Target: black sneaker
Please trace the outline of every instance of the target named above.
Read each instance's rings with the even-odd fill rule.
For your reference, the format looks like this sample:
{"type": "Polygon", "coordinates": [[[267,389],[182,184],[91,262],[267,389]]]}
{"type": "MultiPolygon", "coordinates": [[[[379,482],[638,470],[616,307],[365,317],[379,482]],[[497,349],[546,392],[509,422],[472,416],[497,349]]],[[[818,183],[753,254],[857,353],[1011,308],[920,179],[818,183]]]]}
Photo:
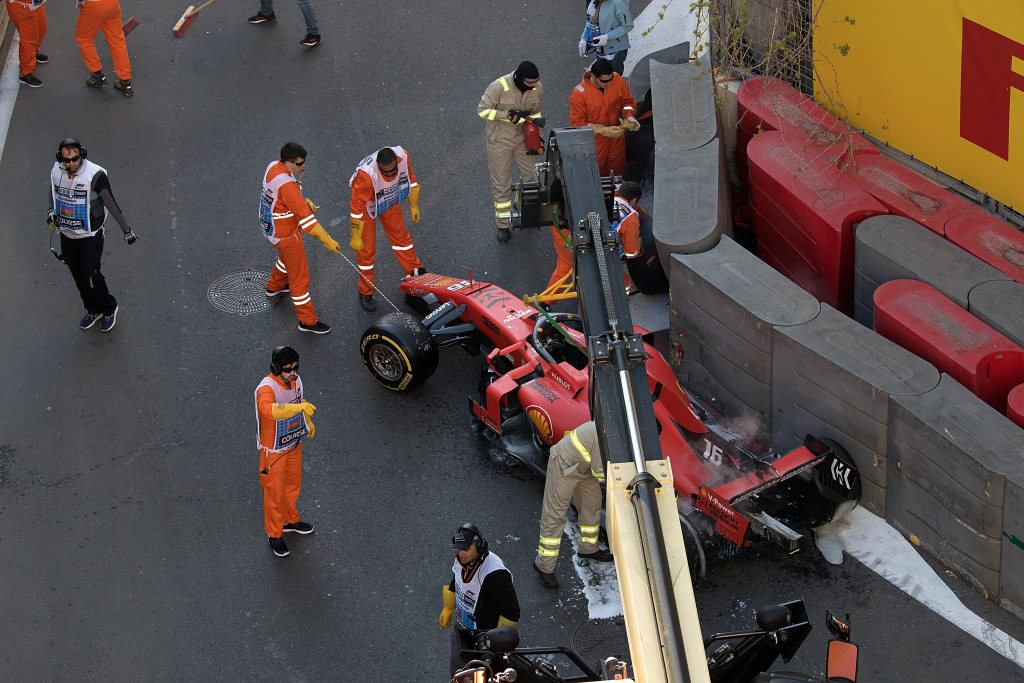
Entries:
{"type": "Polygon", "coordinates": [[[298,326],[299,331],[308,332],[316,334],[325,334],[331,332],[331,327],[325,324],[321,320],[312,325],[307,325],[300,322],[298,326]]]}
{"type": "Polygon", "coordinates": [[[372,312],[377,309],[377,305],[372,295],[363,295],[359,294],[359,302],[364,311],[372,312]]]}
{"type": "Polygon", "coordinates": [[[290,551],[281,537],[268,537],[269,544],[275,555],[279,557],[285,557],[289,555],[290,551]]]}
{"type": "Polygon", "coordinates": [[[300,521],[295,523],[287,523],[283,525],[283,532],[295,532],[303,535],[313,533],[315,527],[309,523],[300,521]]]}
{"type": "Polygon", "coordinates": [[[42,53],[36,53],[36,62],[39,64],[46,64],[49,60],[48,56],[42,53]]]}
{"type": "Polygon", "coordinates": [[[34,76],[34,73],[30,73],[30,74],[19,76],[19,82],[28,86],[35,88],[43,86],[43,82],[41,80],[34,76]]]}
{"type": "Polygon", "coordinates": [[[424,275],[428,271],[426,271],[425,267],[421,267],[417,268],[414,268],[408,277],[416,277],[424,275]]]}
{"type": "Polygon", "coordinates": [[[266,289],[266,297],[271,298],[280,295],[282,295],[290,292],[289,286],[285,285],[287,286],[281,290],[273,291],[266,289]]]}
{"type": "Polygon", "coordinates": [[[102,316],[101,329],[102,332],[108,332],[112,330],[116,323],[116,318],[119,307],[115,307],[115,310],[111,314],[102,316]]]}
{"type": "Polygon", "coordinates": [[[577,555],[580,559],[606,563],[614,561],[613,554],[606,550],[600,549],[591,553],[577,553],[577,555]]]}
{"type": "Polygon", "coordinates": [[[106,86],[107,82],[105,75],[100,71],[91,73],[86,79],[86,83],[89,87],[98,88],[102,88],[106,86]]]}
{"type": "Polygon", "coordinates": [[[260,12],[257,12],[257,14],[248,18],[248,22],[251,24],[274,23],[276,22],[276,18],[275,13],[272,12],[268,15],[264,15],[260,12]]]}
{"type": "Polygon", "coordinates": [[[123,93],[124,97],[133,97],[133,92],[132,85],[130,80],[124,80],[118,79],[114,84],[115,89],[123,93]]]}
{"type": "Polygon", "coordinates": [[[321,37],[318,33],[317,35],[307,33],[303,40],[302,40],[300,44],[306,46],[315,46],[321,44],[321,37]]]}
{"type": "Polygon", "coordinates": [[[496,236],[496,240],[500,243],[506,243],[510,241],[511,237],[511,230],[507,228],[497,228],[496,236]]]}
{"type": "Polygon", "coordinates": [[[84,330],[90,328],[94,325],[103,317],[102,314],[96,314],[88,313],[80,320],[80,328],[84,330]]]}
{"type": "Polygon", "coordinates": [[[533,566],[538,575],[541,582],[545,588],[554,590],[559,588],[559,583],[557,577],[552,573],[548,573],[541,571],[535,563],[533,566]]]}

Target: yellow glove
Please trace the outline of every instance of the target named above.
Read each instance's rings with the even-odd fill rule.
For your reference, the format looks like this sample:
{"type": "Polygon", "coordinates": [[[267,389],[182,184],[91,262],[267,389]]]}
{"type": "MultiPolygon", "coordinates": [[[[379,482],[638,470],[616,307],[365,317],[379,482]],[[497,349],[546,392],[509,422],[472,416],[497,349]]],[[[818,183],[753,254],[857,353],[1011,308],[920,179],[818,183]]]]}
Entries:
{"type": "Polygon", "coordinates": [[[311,413],[307,414],[305,420],[309,430],[306,438],[313,438],[315,431],[315,427],[310,416],[311,413]]]}
{"type": "Polygon", "coordinates": [[[444,607],[439,618],[440,628],[447,628],[450,626],[452,617],[456,607],[456,596],[447,585],[443,587],[443,601],[444,607]]]}
{"type": "Polygon", "coordinates": [[[349,247],[356,251],[360,251],[363,249],[362,232],[363,234],[364,221],[357,219],[350,219],[351,237],[349,247]]]}
{"type": "Polygon", "coordinates": [[[317,211],[319,207],[314,204],[311,199],[307,198],[305,198],[305,202],[311,211],[315,214],[317,211]]]}
{"type": "Polygon", "coordinates": [[[278,420],[290,417],[300,412],[306,413],[307,419],[311,417],[316,408],[313,404],[304,401],[300,403],[285,403],[287,404],[277,403],[273,404],[271,413],[274,420],[278,420]]]}
{"type": "Polygon", "coordinates": [[[498,627],[506,626],[510,626],[515,627],[518,622],[508,620],[504,617],[499,615],[499,619],[497,623],[498,627]]]}
{"type": "Polygon", "coordinates": [[[595,134],[613,139],[617,139],[625,133],[622,128],[618,126],[605,126],[601,124],[591,123],[588,125],[594,130],[595,134]]]}
{"type": "Polygon", "coordinates": [[[628,117],[624,119],[620,119],[620,127],[625,130],[636,131],[640,129],[640,125],[637,119],[633,117],[628,117]]]}
{"type": "Polygon", "coordinates": [[[418,205],[419,201],[420,186],[418,185],[411,189],[408,198],[410,209],[411,218],[414,223],[418,222],[420,218],[420,213],[418,205]]]}
{"type": "Polygon", "coordinates": [[[340,253],[341,249],[339,243],[328,235],[322,226],[317,222],[308,233],[323,243],[328,250],[334,253],[340,253]]]}

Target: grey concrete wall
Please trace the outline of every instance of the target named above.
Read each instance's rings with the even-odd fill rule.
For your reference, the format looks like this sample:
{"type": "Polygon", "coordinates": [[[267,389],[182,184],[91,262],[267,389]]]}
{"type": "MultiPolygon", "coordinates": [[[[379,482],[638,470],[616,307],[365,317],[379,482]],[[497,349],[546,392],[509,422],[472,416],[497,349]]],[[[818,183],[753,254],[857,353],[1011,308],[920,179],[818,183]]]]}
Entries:
{"type": "Polygon", "coordinates": [[[862,505],[876,514],[884,515],[886,503],[889,417],[889,395],[917,395],[933,389],[939,382],[939,372],[930,364],[857,323],[824,303],[819,315],[806,324],[773,328],[773,447],[782,452],[802,444],[806,434],[834,439],[847,448],[861,473],[863,482],[862,505]]]}
{"type": "Polygon", "coordinates": [[[713,76],[706,66],[698,66],[691,63],[677,64],[664,64],[651,60],[650,71],[655,138],[660,146],[675,151],[686,151],[702,147],[718,135],[718,120],[714,98],[714,83],[713,76]]]}
{"type": "MultiPolygon", "coordinates": [[[[936,389],[914,396],[892,396],[890,400],[886,519],[896,529],[917,539],[921,548],[996,601],[1000,598],[1007,477],[1024,477],[1024,432],[944,373],[936,389]]],[[[1019,589],[1024,583],[1017,578],[1011,583],[1019,589]]],[[[1024,518],[1019,518],[1013,526],[1020,530],[1024,518]]]]}
{"type": "Polygon", "coordinates": [[[695,150],[675,151],[657,143],[655,152],[654,235],[660,260],[669,278],[673,254],[701,253],[716,246],[721,235],[731,232],[727,202],[720,201],[724,185],[724,169],[719,140],[714,139],[695,150]]]}
{"type": "Polygon", "coordinates": [[[977,285],[970,290],[968,298],[968,311],[987,324],[1019,345],[1024,346],[1024,284],[1012,281],[989,281],[977,285]]]}
{"type": "Polygon", "coordinates": [[[1007,476],[1004,498],[1000,576],[999,604],[1020,619],[1024,619],[1024,476],[1007,476]]]}
{"type": "Polygon", "coordinates": [[[717,247],[701,254],[673,256],[670,281],[672,293],[670,324],[670,339],[680,361],[677,371],[684,386],[705,397],[714,397],[716,408],[726,415],[753,417],[761,434],[770,434],[772,430],[772,327],[804,324],[819,314],[820,305],[815,298],[758,259],[727,236],[723,236],[717,247]]]}
{"type": "Polygon", "coordinates": [[[922,281],[933,286],[963,308],[968,308],[968,294],[976,285],[991,281],[1011,281],[1010,277],[1002,273],[917,223],[899,216],[887,215],[872,217],[860,223],[856,231],[854,285],[854,318],[863,325],[871,328],[873,320],[873,292],[880,285],[893,279],[910,279],[922,281]]]}

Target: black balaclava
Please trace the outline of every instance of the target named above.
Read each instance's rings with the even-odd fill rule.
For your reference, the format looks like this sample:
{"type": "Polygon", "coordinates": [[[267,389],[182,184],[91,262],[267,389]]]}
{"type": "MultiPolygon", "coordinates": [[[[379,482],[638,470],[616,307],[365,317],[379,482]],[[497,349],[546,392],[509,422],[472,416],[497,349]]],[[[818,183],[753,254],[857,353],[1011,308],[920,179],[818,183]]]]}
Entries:
{"type": "Polygon", "coordinates": [[[513,74],[514,83],[517,89],[524,93],[533,89],[528,87],[523,83],[524,79],[535,79],[539,78],[539,72],[536,66],[531,61],[522,61],[513,74]]]}

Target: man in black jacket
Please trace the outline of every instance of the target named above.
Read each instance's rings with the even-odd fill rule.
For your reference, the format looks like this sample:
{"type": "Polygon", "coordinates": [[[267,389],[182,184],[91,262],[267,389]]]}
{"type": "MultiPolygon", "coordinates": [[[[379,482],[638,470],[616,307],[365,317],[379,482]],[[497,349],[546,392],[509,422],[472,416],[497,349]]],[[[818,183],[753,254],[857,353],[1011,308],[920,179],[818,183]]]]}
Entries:
{"type": "Polygon", "coordinates": [[[441,628],[447,628],[455,617],[451,645],[451,676],[465,665],[460,654],[459,631],[469,629],[489,630],[501,626],[515,626],[520,617],[520,609],[511,574],[496,554],[489,552],[486,541],[473,523],[466,523],[455,531],[450,548],[456,552],[456,560],[452,568],[453,577],[450,583],[443,588],[444,607],[439,619],[441,628]]]}
{"type": "Polygon", "coordinates": [[[80,294],[87,313],[80,323],[81,330],[88,329],[99,321],[101,331],[108,332],[114,328],[118,308],[117,301],[109,292],[100,269],[104,240],[104,224],[108,212],[117,221],[128,244],[134,244],[138,239],[127,223],[112,195],[105,169],[87,160],[87,150],[74,138],[66,138],[58,146],[55,163],[50,172],[50,207],[48,213],[49,228],[60,231],[62,254],[57,256],[70,270],[80,294]]]}

